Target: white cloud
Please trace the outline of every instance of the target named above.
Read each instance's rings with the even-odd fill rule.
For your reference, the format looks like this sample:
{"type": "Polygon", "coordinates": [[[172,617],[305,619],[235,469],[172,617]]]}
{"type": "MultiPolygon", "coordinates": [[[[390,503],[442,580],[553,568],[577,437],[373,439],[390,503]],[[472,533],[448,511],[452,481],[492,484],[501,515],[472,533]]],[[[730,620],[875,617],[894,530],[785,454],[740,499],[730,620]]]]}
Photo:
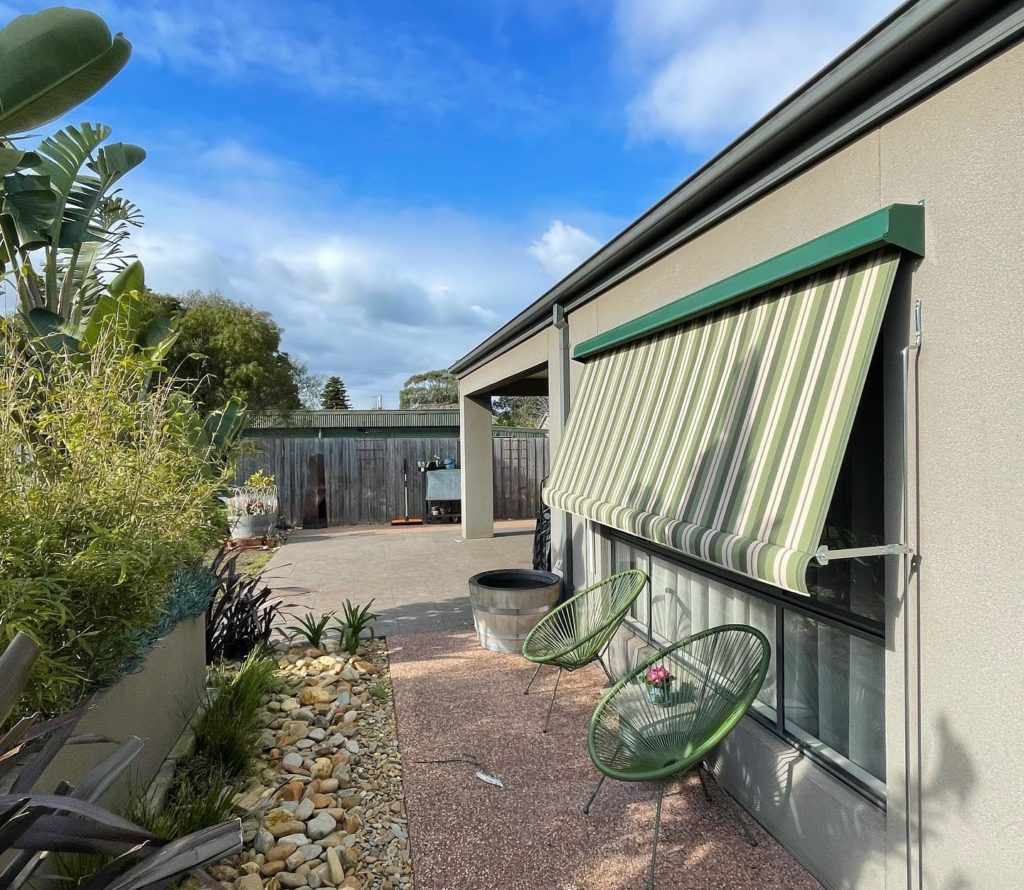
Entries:
{"type": "Polygon", "coordinates": [[[528,254],[530,220],[507,222],[439,207],[408,208],[368,207],[337,200],[316,189],[314,175],[297,170],[291,163],[229,143],[191,144],[190,150],[181,152],[181,169],[155,173],[142,168],[131,176],[130,192],[147,213],[147,225],[133,238],[132,247],[145,264],[148,284],[159,291],[179,293],[192,288],[221,290],[225,295],[269,311],[284,329],[283,348],[309,364],[313,372],[342,375],[357,407],[370,405],[375,394],[383,392],[386,406],[395,407],[402,382],[413,373],[449,365],[541,293],[550,279],[528,254]],[[206,184],[201,192],[188,187],[198,179],[206,184]]]}
{"type": "MultiPolygon", "coordinates": [[[[132,42],[135,59],[207,82],[212,80],[270,87],[269,97],[280,91],[333,100],[380,104],[405,115],[440,118],[458,109],[473,108],[474,118],[481,126],[513,117],[518,124],[544,125],[558,118],[545,94],[544,83],[529,77],[521,69],[488,56],[438,30],[413,25],[366,7],[320,0],[291,0],[286,9],[280,3],[230,0],[167,0],[129,4],[119,0],[83,0],[83,4],[99,14],[114,31],[121,31],[132,42]]],[[[9,15],[38,8],[38,0],[18,0],[0,6],[9,15]]],[[[265,111],[269,118],[282,113],[269,100],[265,111]]]]}
{"type": "Polygon", "coordinates": [[[635,138],[669,137],[696,151],[707,151],[747,128],[895,7],[895,0],[866,0],[857,4],[839,0],[735,0],[729,3],[713,3],[709,0],[618,0],[615,18],[618,68],[633,85],[634,95],[628,107],[629,128],[635,138]]]}
{"type": "Polygon", "coordinates": [[[556,279],[560,279],[578,266],[598,249],[600,243],[584,231],[555,218],[541,237],[533,242],[529,248],[529,253],[540,262],[544,269],[556,279]]]}

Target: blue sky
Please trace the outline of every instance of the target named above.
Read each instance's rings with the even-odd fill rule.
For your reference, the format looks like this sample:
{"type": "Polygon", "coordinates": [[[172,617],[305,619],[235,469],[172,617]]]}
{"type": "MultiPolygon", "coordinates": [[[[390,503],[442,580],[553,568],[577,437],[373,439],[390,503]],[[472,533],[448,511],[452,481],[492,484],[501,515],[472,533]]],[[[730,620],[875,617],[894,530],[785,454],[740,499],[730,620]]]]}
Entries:
{"type": "MultiPolygon", "coordinates": [[[[116,80],[72,114],[69,122],[102,121],[114,127],[114,139],[142,144],[150,156],[124,183],[125,193],[143,207],[148,223],[133,240],[152,287],[169,292],[213,288],[271,312],[284,329],[284,347],[319,373],[341,375],[360,408],[380,392],[390,408],[406,375],[448,365],[553,284],[894,7],[892,0],[678,0],[382,0],[375,2],[100,1],[77,4],[95,11],[133,43],[133,58],[116,80]]],[[[0,1],[2,21],[50,4],[0,1]]]]}

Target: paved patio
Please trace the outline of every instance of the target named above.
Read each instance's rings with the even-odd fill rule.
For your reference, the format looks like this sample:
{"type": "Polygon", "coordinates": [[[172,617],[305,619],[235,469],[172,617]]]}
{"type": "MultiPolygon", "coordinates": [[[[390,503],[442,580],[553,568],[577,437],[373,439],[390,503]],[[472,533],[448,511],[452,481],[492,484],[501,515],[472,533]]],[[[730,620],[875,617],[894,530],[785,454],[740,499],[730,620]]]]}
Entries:
{"type": "Polygon", "coordinates": [[[473,626],[466,582],[471,575],[489,568],[531,567],[534,524],[533,520],[497,522],[493,539],[462,540],[460,525],[430,525],[403,527],[348,527],[295,531],[267,565],[265,577],[284,602],[292,604],[291,614],[339,610],[347,598],[361,606],[374,597],[373,611],[380,616],[375,630],[378,636],[469,629],[473,626]]]}
{"type": "MultiPolygon", "coordinates": [[[[533,522],[498,523],[492,540],[464,541],[457,526],[297,531],[267,566],[267,578],[295,612],[335,610],[348,598],[361,605],[375,596],[374,610],[381,616],[377,632],[388,637],[416,890],[626,890],[643,887],[649,861],[655,792],[651,784],[606,783],[587,818],[580,810],[597,777],[586,751],[586,728],[605,679],[598,668],[563,675],[548,735],[539,732],[553,676],[542,676],[528,698],[521,694],[533,670],[520,656],[491,653],[477,646],[467,592],[467,577],[484,569],[530,566],[533,522]],[[480,782],[469,762],[436,763],[469,756],[503,780],[504,789],[480,782]]],[[[665,797],[657,876],[659,890],[811,890],[819,886],[785,850],[746,816],[759,845],[747,846],[716,786],[712,803],[705,800],[696,779],[684,778],[665,797]]]]}
{"type": "MultiPolygon", "coordinates": [[[[587,817],[580,811],[598,776],[586,753],[586,731],[605,678],[598,667],[563,675],[548,734],[539,731],[553,680],[553,672],[542,675],[527,698],[522,694],[533,669],[520,657],[481,650],[473,633],[438,633],[394,637],[389,641],[399,738],[405,770],[404,780],[416,890],[638,890],[643,887],[650,856],[655,804],[654,784],[606,782],[587,817]],[[503,781],[504,789],[479,781],[472,764],[429,762],[472,757],[503,781]]],[[[658,890],[820,890],[819,886],[783,848],[746,816],[759,845],[748,846],[715,786],[711,803],[706,801],[695,776],[672,784],[664,800],[657,870],[658,890]]]]}

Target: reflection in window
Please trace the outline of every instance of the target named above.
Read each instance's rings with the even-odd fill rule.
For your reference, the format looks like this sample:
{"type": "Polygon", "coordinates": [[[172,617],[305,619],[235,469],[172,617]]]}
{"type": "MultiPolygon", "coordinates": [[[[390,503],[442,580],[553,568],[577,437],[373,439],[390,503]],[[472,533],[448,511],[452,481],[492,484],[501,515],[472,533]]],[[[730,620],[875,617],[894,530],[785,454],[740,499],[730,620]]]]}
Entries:
{"type": "Polygon", "coordinates": [[[885,779],[884,744],[884,650],[881,644],[860,638],[840,629],[787,610],[784,617],[786,729],[805,741],[820,743],[819,749],[845,760],[877,779],[885,779]]]}
{"type": "MultiPolygon", "coordinates": [[[[876,349],[853,425],[820,542],[832,549],[845,549],[885,544],[884,521],[884,496],[883,381],[880,350],[876,349]]],[[[884,620],[884,559],[877,557],[837,560],[822,567],[813,563],[808,571],[808,590],[812,597],[835,608],[879,622],[884,620]]]]}
{"type": "MultiPolygon", "coordinates": [[[[614,571],[637,568],[649,573],[653,616],[653,634],[657,645],[666,645],[697,632],[724,624],[742,624],[752,626],[764,633],[771,645],[772,659],[765,682],[757,698],[758,709],[772,720],[775,716],[775,607],[771,604],[662,558],[650,555],[640,548],[616,539],[612,545],[614,571]]],[[[644,628],[647,624],[647,597],[641,593],[631,616],[644,628]]]]}
{"type": "MultiPolygon", "coordinates": [[[[771,643],[772,660],[765,682],[754,707],[761,716],[776,722],[776,658],[779,645],[785,650],[785,731],[881,797],[885,797],[884,648],[880,642],[866,640],[841,627],[812,618],[743,591],[618,538],[611,538],[611,553],[615,572],[634,567],[647,572],[651,580],[651,628],[656,645],[667,645],[693,633],[724,624],[748,624],[762,631],[771,643]],[[783,609],[782,640],[776,640],[776,609],[783,609]]],[[[647,596],[641,593],[631,617],[640,628],[647,631],[647,596]]]]}

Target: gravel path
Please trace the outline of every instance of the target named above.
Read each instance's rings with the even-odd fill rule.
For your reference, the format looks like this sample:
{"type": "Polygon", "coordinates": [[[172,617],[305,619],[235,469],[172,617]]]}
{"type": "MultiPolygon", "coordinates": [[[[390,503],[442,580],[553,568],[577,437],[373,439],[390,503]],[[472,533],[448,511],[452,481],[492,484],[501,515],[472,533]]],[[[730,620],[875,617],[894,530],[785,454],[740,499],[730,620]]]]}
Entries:
{"type": "MultiPolygon", "coordinates": [[[[588,818],[580,810],[598,778],[585,750],[586,729],[604,677],[599,668],[563,675],[548,735],[539,732],[555,673],[545,669],[528,698],[521,695],[533,669],[520,657],[481,650],[473,633],[441,633],[397,636],[388,639],[416,890],[624,890],[643,887],[650,855],[654,813],[654,785],[605,782],[588,818]],[[467,763],[422,763],[470,755],[505,783],[502,789],[476,779],[474,766],[467,763]]],[[[809,890],[820,887],[774,840],[748,819],[759,842],[755,849],[746,844],[715,787],[711,804],[704,799],[695,776],[673,784],[664,799],[656,885],[662,890],[727,888],[731,890],[809,890]]]]}
{"type": "Polygon", "coordinates": [[[298,646],[278,653],[283,689],[270,697],[263,712],[264,769],[235,800],[240,808],[253,812],[243,823],[245,848],[242,854],[209,870],[225,890],[305,890],[336,886],[345,890],[412,890],[410,854],[385,642],[364,642],[356,659],[298,646]]]}

